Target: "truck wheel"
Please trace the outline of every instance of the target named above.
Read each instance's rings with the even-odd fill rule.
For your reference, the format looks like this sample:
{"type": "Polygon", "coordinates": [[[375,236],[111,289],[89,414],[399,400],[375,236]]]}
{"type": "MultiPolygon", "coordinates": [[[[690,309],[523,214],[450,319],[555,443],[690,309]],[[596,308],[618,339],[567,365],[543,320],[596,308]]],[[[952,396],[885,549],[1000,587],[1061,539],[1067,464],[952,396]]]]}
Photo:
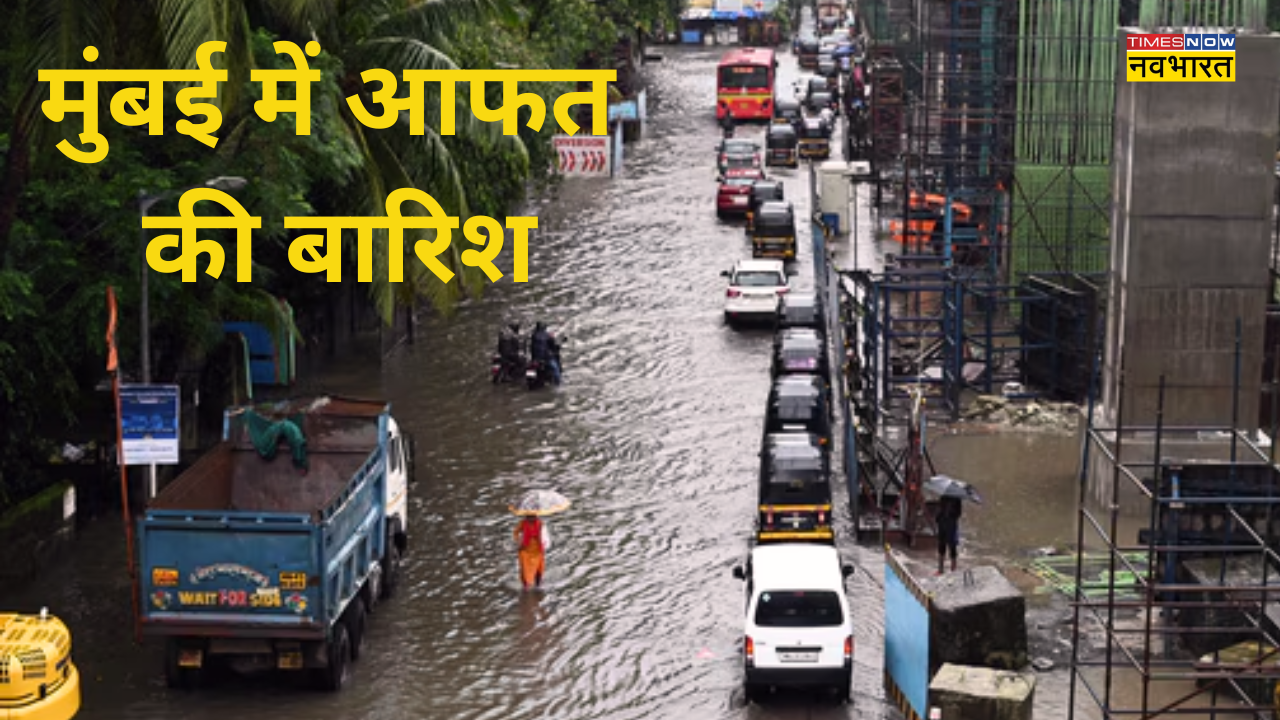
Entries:
{"type": "Polygon", "coordinates": [[[747,704],[758,703],[761,693],[759,686],[751,683],[744,684],[744,699],[747,704]]]}
{"type": "Polygon", "coordinates": [[[400,551],[393,538],[388,538],[385,562],[385,570],[382,580],[382,599],[389,599],[393,597],[398,585],[400,570],[400,551]]]}
{"type": "Polygon", "coordinates": [[[347,610],[345,619],[350,639],[350,656],[353,661],[358,661],[360,658],[367,615],[364,602],[361,597],[357,596],[351,602],[347,610]]]}
{"type": "Polygon", "coordinates": [[[171,638],[166,642],[165,663],[166,686],[173,689],[191,690],[199,686],[202,675],[201,669],[180,667],[179,661],[182,644],[176,639],[171,638]]]}
{"type": "Polygon", "coordinates": [[[320,675],[319,679],[322,689],[332,692],[337,692],[343,689],[349,679],[351,650],[350,639],[347,627],[344,623],[340,622],[334,625],[332,638],[327,646],[328,666],[319,670],[320,675]]]}
{"type": "Polygon", "coordinates": [[[374,614],[379,600],[381,598],[383,590],[383,575],[381,561],[372,567],[368,578],[365,585],[362,589],[360,595],[364,602],[365,611],[366,615],[374,614]]]}

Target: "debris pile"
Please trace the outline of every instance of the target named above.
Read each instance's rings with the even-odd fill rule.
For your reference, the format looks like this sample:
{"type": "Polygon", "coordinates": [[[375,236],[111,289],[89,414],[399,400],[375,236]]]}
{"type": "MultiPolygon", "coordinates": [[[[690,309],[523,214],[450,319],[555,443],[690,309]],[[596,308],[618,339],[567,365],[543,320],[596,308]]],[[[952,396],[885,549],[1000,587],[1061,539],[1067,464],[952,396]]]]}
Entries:
{"type": "Polygon", "coordinates": [[[992,423],[1019,427],[1074,432],[1078,426],[1080,415],[1079,407],[1073,403],[1058,403],[1034,401],[1017,401],[1004,397],[992,395],[983,395],[977,397],[961,416],[968,421],[992,423]]]}

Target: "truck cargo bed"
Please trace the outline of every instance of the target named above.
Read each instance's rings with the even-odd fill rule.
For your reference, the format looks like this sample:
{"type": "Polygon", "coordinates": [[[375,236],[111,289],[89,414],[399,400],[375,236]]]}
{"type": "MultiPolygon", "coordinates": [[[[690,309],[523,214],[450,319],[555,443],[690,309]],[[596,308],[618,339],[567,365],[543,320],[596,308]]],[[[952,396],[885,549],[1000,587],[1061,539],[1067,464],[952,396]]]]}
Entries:
{"type": "Polygon", "coordinates": [[[385,404],[331,399],[328,404],[308,412],[306,407],[289,406],[270,414],[274,420],[301,415],[303,432],[306,438],[309,467],[306,471],[293,465],[287,445],[280,444],[276,457],[270,461],[263,459],[250,441],[247,427],[243,422],[234,426],[231,439],[219,444],[185,472],[150,503],[149,509],[206,511],[213,510],[317,514],[334,502],[347,486],[351,478],[378,445],[378,426],[375,420],[385,404]]]}

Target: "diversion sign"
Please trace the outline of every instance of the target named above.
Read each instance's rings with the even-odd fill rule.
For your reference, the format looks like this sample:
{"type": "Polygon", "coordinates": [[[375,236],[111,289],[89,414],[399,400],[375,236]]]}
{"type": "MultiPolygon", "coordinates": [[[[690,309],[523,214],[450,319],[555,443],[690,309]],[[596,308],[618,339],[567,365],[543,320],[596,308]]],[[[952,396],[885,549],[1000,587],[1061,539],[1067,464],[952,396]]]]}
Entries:
{"type": "Polygon", "coordinates": [[[178,385],[123,385],[120,389],[120,419],[122,431],[123,465],[171,465],[179,463],[179,415],[180,393],[178,385]]]}
{"type": "Polygon", "coordinates": [[[1134,34],[1126,37],[1126,79],[1130,82],[1234,82],[1236,78],[1235,34],[1219,33],[1182,34],[1134,34]]]}

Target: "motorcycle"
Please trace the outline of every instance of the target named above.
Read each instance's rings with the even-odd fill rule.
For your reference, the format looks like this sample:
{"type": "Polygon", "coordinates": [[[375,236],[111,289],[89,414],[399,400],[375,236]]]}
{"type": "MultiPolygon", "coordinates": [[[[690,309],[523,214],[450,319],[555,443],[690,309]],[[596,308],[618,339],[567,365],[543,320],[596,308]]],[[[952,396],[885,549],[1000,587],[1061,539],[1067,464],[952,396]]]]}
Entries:
{"type": "MultiPolygon", "coordinates": [[[[526,384],[529,390],[535,390],[550,384],[558,384],[549,364],[541,360],[531,359],[526,366],[525,371],[526,384]]],[[[564,337],[557,339],[552,351],[554,359],[563,373],[563,366],[560,359],[560,349],[563,345],[564,337]]]]}
{"type": "Polygon", "coordinates": [[[511,359],[504,358],[499,354],[494,353],[491,359],[491,377],[493,384],[518,381],[522,370],[527,366],[522,356],[511,359]]]}
{"type": "Polygon", "coordinates": [[[526,367],[525,373],[526,383],[529,390],[535,390],[554,383],[554,378],[549,364],[540,360],[531,360],[526,367]]]}

